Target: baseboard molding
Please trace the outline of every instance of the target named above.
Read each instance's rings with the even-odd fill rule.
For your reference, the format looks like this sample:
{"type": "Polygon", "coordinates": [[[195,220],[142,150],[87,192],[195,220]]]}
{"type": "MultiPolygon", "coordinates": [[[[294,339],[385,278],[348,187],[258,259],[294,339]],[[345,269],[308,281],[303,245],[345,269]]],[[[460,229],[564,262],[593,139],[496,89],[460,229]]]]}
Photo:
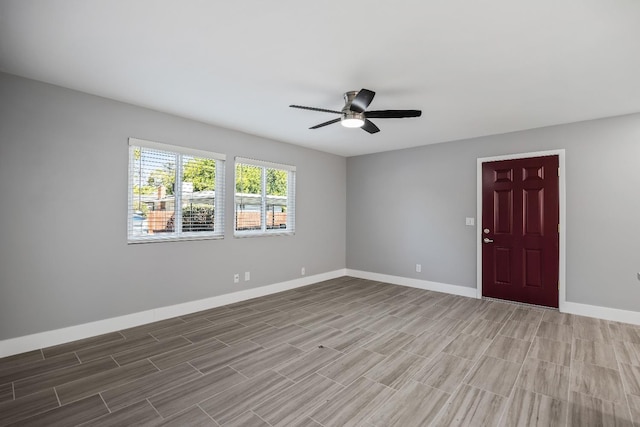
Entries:
{"type": "Polygon", "coordinates": [[[638,325],[640,325],[640,312],[625,310],[611,308],[571,302],[566,302],[559,307],[561,312],[602,319],[638,325]]]}
{"type": "Polygon", "coordinates": [[[476,288],[448,284],[423,280],[383,274],[349,269],[346,269],[347,275],[359,278],[405,286],[457,295],[473,298],[477,298],[477,292],[476,288]]]}
{"type": "MultiPolygon", "coordinates": [[[[83,324],[0,341],[0,357],[8,356],[120,330],[191,313],[297,288],[344,276],[348,276],[457,295],[473,298],[477,298],[477,289],[473,288],[430,281],[349,269],[342,269],[292,280],[203,299],[144,311],[83,324]]],[[[560,308],[561,312],[632,324],[640,325],[640,312],[569,302],[564,302],[560,308]]]]}
{"type": "Polygon", "coordinates": [[[0,341],[0,358],[25,352],[39,349],[137,326],[174,317],[238,302],[250,299],[301,287],[347,275],[345,268],[333,271],[264,286],[203,299],[149,310],[78,325],[0,341]]]}
{"type": "MultiPolygon", "coordinates": [[[[472,288],[417,279],[382,274],[356,270],[346,269],[346,275],[354,277],[383,282],[446,293],[473,298],[478,298],[476,288],[472,288]]],[[[604,307],[572,302],[563,302],[560,307],[560,312],[590,317],[614,321],[631,324],[640,325],[640,312],[604,307]]]]}

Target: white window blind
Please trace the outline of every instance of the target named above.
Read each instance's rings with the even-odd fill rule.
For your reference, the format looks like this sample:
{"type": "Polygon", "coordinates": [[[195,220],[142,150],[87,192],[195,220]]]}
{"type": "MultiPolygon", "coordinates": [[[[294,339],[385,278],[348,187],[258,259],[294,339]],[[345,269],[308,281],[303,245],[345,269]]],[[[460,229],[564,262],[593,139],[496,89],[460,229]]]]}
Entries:
{"type": "Polygon", "coordinates": [[[221,154],[137,139],[129,137],[129,192],[128,215],[128,242],[133,243],[159,241],[223,238],[224,233],[224,176],[225,156],[221,154]]]}
{"type": "Polygon", "coordinates": [[[234,198],[235,210],[235,237],[277,234],[293,234],[295,230],[295,166],[286,165],[239,157],[235,157],[235,194],[234,198]]]}

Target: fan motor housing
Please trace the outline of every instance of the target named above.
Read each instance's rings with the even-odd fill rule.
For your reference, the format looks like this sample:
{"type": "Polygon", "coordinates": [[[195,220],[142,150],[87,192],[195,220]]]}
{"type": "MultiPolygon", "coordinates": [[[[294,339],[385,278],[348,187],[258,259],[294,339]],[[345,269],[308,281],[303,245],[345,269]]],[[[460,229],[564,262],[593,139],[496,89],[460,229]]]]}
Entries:
{"type": "Polygon", "coordinates": [[[342,120],[347,120],[351,119],[360,120],[364,122],[365,118],[365,117],[364,113],[360,113],[352,111],[346,109],[342,111],[342,120]]]}
{"type": "Polygon", "coordinates": [[[342,110],[342,116],[341,120],[344,126],[349,127],[361,127],[365,120],[365,114],[363,113],[353,111],[350,109],[352,102],[356,95],[357,95],[358,91],[349,91],[344,93],[345,106],[342,110]]]}
{"type": "Polygon", "coordinates": [[[347,112],[351,112],[350,109],[352,102],[356,95],[357,95],[358,91],[349,91],[344,93],[345,106],[342,110],[343,113],[347,112]]]}

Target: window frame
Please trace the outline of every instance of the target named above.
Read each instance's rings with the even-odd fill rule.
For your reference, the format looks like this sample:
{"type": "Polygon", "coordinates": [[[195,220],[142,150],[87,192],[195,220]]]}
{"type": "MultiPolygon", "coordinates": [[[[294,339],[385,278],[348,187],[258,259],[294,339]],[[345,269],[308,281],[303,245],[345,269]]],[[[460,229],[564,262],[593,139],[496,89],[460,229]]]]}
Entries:
{"type": "Polygon", "coordinates": [[[295,209],[296,205],[295,201],[296,189],[296,166],[236,156],[234,159],[234,167],[233,171],[234,177],[233,192],[234,202],[233,211],[234,215],[233,222],[234,237],[240,238],[251,237],[274,236],[288,236],[295,235],[295,209]],[[236,201],[237,191],[237,174],[236,172],[238,163],[262,168],[261,175],[261,230],[237,230],[237,205],[236,201]],[[267,216],[267,207],[266,169],[273,169],[287,171],[287,229],[268,229],[266,220],[267,216]]]}
{"type": "Polygon", "coordinates": [[[128,244],[198,240],[215,240],[224,238],[225,230],[225,203],[225,169],[226,155],[218,153],[134,138],[130,137],[128,139],[129,151],[128,186],[127,233],[127,240],[128,244]],[[169,233],[135,236],[133,232],[133,210],[134,196],[133,192],[136,148],[163,151],[175,155],[174,212],[174,231],[169,233]],[[182,184],[182,178],[184,166],[183,156],[191,156],[215,161],[214,231],[196,231],[186,232],[182,231],[182,199],[183,195],[182,184]]]}

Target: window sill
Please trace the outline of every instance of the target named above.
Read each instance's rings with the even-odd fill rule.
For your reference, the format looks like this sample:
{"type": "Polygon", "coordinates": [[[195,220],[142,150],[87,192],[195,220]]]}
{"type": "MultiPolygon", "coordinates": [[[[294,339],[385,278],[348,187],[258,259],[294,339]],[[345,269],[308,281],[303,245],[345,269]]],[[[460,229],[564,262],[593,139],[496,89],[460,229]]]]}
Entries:
{"type": "Polygon", "coordinates": [[[130,237],[129,236],[127,244],[141,244],[150,243],[167,242],[184,241],[207,240],[219,240],[224,238],[224,236],[219,234],[212,235],[212,234],[205,235],[191,234],[185,234],[178,236],[166,236],[156,235],[152,236],[130,237]]]}
{"type": "Polygon", "coordinates": [[[234,232],[234,238],[246,238],[258,237],[281,236],[291,236],[295,234],[295,231],[284,231],[276,230],[278,231],[265,232],[259,231],[261,232],[234,232]]]}

